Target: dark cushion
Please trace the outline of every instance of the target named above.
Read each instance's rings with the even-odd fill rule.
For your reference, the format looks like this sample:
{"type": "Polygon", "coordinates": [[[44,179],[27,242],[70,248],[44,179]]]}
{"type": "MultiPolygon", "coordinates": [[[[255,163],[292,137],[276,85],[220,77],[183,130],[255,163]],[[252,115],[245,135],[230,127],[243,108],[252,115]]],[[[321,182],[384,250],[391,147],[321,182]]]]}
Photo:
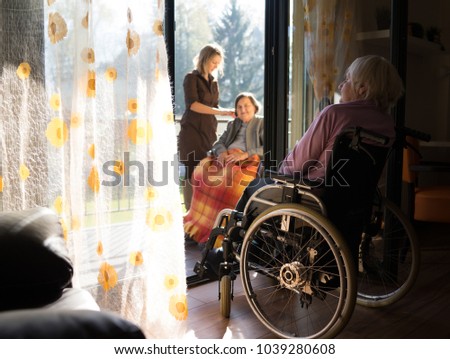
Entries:
{"type": "Polygon", "coordinates": [[[63,289],[71,285],[73,273],[73,266],[67,254],[61,225],[57,216],[49,209],[40,207],[27,210],[12,212],[0,212],[0,311],[16,309],[39,307],[53,302],[61,297],[63,289]]]}
{"type": "Polygon", "coordinates": [[[138,326],[124,319],[113,313],[88,310],[70,310],[50,311],[35,309],[12,311],[0,313],[0,339],[145,339],[145,336],[138,326]]]}

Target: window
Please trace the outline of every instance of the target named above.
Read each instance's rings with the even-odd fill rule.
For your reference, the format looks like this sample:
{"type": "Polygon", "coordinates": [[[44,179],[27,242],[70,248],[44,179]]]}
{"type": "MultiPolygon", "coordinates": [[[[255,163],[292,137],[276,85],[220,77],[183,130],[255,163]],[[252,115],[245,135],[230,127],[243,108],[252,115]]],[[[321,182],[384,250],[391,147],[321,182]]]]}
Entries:
{"type": "MultiPolygon", "coordinates": [[[[220,107],[234,107],[234,99],[241,91],[248,91],[253,93],[262,104],[264,100],[264,28],[265,0],[195,0],[191,1],[175,0],[175,40],[174,74],[175,114],[177,120],[181,117],[185,108],[184,101],[183,80],[185,75],[194,68],[193,58],[205,44],[216,42],[225,49],[224,76],[219,78],[220,94],[220,107]]],[[[220,119],[219,117],[219,132],[221,132],[220,119]]],[[[262,108],[260,114],[263,115],[262,108]]]]}

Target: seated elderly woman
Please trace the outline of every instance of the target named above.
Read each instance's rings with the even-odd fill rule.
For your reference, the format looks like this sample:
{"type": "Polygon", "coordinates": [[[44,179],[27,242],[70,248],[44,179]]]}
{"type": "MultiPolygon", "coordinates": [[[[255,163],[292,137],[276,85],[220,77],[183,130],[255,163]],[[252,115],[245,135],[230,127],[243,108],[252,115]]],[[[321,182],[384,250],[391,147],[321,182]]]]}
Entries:
{"type": "MultiPolygon", "coordinates": [[[[251,180],[256,177],[260,161],[263,155],[263,118],[255,114],[259,111],[260,106],[253,94],[245,92],[239,94],[235,100],[236,119],[229,122],[225,131],[208,154],[195,169],[192,177],[193,195],[191,206],[184,218],[184,229],[186,236],[199,243],[206,242],[219,212],[225,208],[234,208],[242,193],[251,180]]],[[[220,240],[215,243],[219,245],[220,240]]]]}

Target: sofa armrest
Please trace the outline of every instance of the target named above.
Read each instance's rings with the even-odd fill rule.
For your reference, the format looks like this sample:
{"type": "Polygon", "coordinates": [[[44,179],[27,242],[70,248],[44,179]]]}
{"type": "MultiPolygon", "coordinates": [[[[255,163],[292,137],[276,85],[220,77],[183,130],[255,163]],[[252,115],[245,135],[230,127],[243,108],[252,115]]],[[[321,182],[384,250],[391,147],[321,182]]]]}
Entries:
{"type": "Polygon", "coordinates": [[[61,225],[56,214],[47,208],[38,207],[32,209],[13,212],[0,212],[0,311],[40,307],[53,302],[60,298],[64,289],[71,286],[73,271],[72,263],[68,256],[61,225]]]}
{"type": "Polygon", "coordinates": [[[145,339],[145,335],[138,326],[131,322],[122,318],[115,313],[87,310],[66,310],[48,311],[37,309],[28,309],[0,313],[0,338],[3,339],[145,339]]]}

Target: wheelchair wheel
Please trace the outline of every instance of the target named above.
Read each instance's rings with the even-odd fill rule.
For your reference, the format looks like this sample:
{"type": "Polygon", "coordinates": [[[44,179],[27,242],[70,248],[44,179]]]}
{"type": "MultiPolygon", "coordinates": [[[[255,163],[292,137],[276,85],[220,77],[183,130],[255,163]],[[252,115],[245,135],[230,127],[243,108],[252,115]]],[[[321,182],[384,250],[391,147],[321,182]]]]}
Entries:
{"type": "Polygon", "coordinates": [[[404,296],[412,287],[418,274],[420,259],[420,251],[417,236],[415,231],[407,218],[397,206],[388,200],[378,196],[373,207],[371,223],[363,234],[359,253],[358,276],[358,285],[357,304],[369,307],[381,307],[394,303],[404,296]]]}
{"type": "Polygon", "coordinates": [[[231,276],[229,275],[223,275],[220,281],[220,308],[222,316],[226,318],[229,318],[230,314],[231,304],[231,276]]]}
{"type": "Polygon", "coordinates": [[[283,338],[328,338],[336,336],[343,328],[351,317],[356,302],[356,274],[350,252],[340,233],[326,217],[307,207],[297,204],[286,203],[274,206],[264,211],[252,222],[245,235],[240,255],[240,271],[245,294],[253,311],[260,321],[275,334],[283,338]]]}

